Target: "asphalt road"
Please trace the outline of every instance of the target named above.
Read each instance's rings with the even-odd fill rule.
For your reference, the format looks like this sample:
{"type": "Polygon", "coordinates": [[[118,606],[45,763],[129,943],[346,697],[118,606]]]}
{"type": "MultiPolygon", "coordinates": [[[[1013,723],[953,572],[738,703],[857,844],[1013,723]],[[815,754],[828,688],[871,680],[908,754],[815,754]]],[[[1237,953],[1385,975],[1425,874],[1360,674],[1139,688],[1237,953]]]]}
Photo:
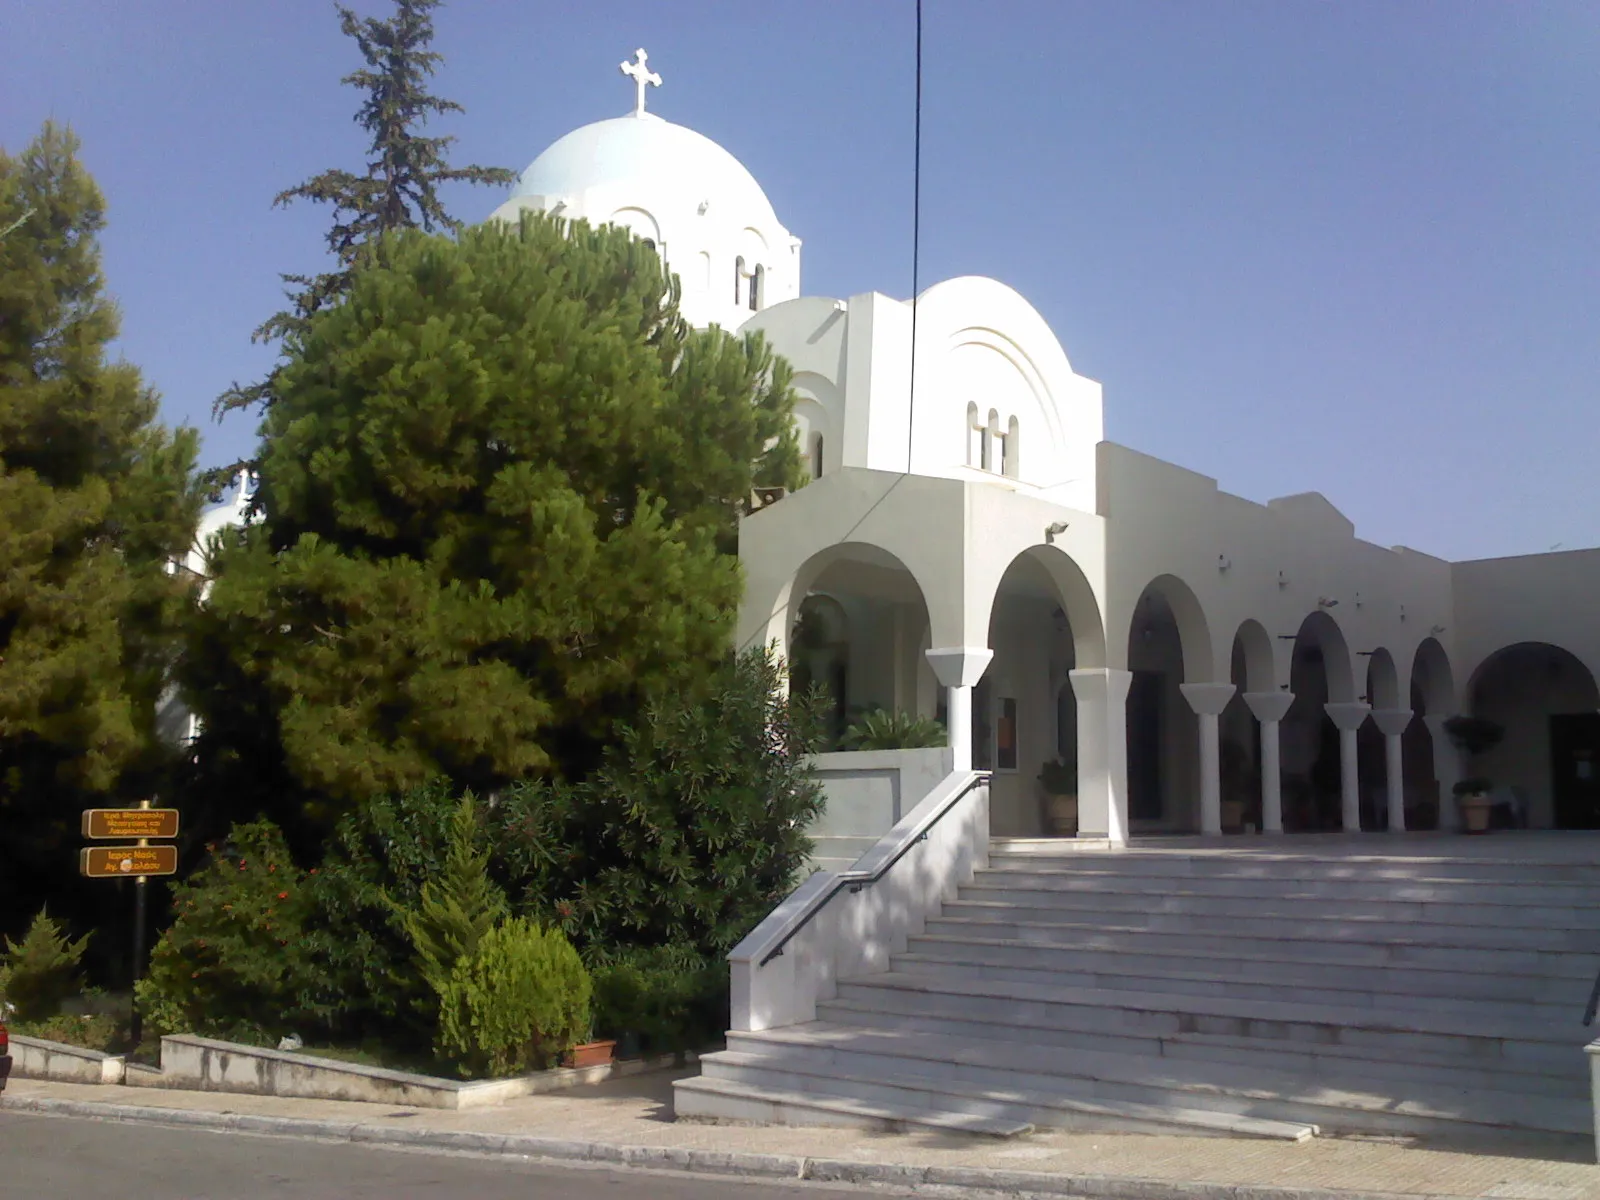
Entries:
{"type": "Polygon", "coordinates": [[[110,1200],[510,1200],[847,1200],[861,1200],[864,1191],[652,1172],[550,1167],[512,1160],[425,1154],[335,1143],[0,1113],[0,1199],[11,1200],[100,1197],[110,1200]]]}

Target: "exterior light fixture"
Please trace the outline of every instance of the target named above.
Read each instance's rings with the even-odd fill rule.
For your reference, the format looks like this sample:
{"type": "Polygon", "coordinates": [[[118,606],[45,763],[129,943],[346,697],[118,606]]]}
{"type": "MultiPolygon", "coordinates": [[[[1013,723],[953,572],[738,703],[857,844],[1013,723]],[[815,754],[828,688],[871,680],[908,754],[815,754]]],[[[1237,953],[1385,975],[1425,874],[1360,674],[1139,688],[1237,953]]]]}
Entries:
{"type": "Polygon", "coordinates": [[[1232,565],[1231,559],[1223,554],[1219,554],[1218,559],[1218,570],[1225,573],[1232,565]]]}
{"type": "Polygon", "coordinates": [[[1045,539],[1047,544],[1053,544],[1057,536],[1066,532],[1069,527],[1069,523],[1064,521],[1058,521],[1047,526],[1045,530],[1045,539]]]}
{"type": "Polygon", "coordinates": [[[1324,609],[1329,609],[1338,605],[1339,601],[1332,598],[1322,597],[1318,599],[1318,607],[1324,609]]]}
{"type": "Polygon", "coordinates": [[[1446,627],[1442,625],[1433,625],[1430,631],[1431,634],[1436,636],[1445,632],[1446,627]]]}

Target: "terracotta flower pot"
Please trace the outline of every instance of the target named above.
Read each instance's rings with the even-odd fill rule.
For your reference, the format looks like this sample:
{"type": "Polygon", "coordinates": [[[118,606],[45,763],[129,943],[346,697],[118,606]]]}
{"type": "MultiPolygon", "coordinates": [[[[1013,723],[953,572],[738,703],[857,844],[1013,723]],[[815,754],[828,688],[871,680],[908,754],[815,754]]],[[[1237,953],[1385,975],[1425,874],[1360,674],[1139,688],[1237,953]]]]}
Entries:
{"type": "Polygon", "coordinates": [[[1491,807],[1491,802],[1488,795],[1480,793],[1460,796],[1459,802],[1465,832],[1472,834],[1482,834],[1488,832],[1491,807]]]}
{"type": "Polygon", "coordinates": [[[1067,837],[1076,836],[1078,829],[1078,798],[1076,794],[1059,794],[1047,796],[1047,809],[1052,835],[1067,837]]]}
{"type": "Polygon", "coordinates": [[[616,1043],[613,1039],[588,1043],[574,1047],[563,1056],[562,1065],[569,1068],[581,1068],[606,1065],[612,1062],[616,1043]]]}

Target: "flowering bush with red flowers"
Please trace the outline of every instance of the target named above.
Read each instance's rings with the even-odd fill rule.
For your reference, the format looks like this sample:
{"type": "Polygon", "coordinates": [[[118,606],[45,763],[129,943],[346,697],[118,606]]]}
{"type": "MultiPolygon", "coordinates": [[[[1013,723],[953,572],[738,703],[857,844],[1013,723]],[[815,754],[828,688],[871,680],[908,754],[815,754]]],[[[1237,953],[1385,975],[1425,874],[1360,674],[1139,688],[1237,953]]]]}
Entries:
{"type": "Polygon", "coordinates": [[[138,984],[137,997],[148,1026],[155,1032],[188,1032],[271,1044],[303,1019],[298,1007],[309,965],[304,948],[304,930],[311,907],[303,873],[294,866],[279,829],[266,820],[235,826],[224,843],[211,846],[207,864],[173,888],[173,922],[156,944],[144,979],[138,984]]]}

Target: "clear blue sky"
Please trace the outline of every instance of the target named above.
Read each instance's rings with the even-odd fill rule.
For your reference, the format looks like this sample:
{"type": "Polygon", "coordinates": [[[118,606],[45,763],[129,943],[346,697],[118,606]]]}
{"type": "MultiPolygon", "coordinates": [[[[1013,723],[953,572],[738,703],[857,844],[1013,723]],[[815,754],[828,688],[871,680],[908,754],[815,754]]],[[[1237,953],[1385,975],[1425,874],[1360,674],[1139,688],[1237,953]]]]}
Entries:
{"type": "MultiPolygon", "coordinates": [[[[1053,325],[1076,369],[1104,383],[1107,437],[1202,472],[1252,500],[1316,489],[1349,514],[1362,537],[1459,558],[1600,545],[1600,5],[1588,3],[1214,1],[926,0],[922,284],[964,272],[991,275],[1021,290],[1053,325]]],[[[210,401],[232,380],[257,378],[269,360],[248,333],[278,306],[277,272],[317,270],[324,212],[269,210],[271,196],[323,168],[361,163],[355,92],[337,83],[356,60],[326,0],[223,3],[207,0],[6,0],[0,7],[0,145],[19,150],[46,116],[73,123],[110,204],[106,275],[125,312],[121,349],[162,393],[168,419],[201,425],[207,462],[229,461],[253,444],[253,419],[210,422],[210,401]]],[[[459,0],[439,11],[436,47],[447,56],[435,89],[469,110],[438,128],[460,136],[456,159],[521,168],[563,132],[631,108],[617,63],[642,44],[665,79],[651,109],[715,138],[753,170],[787,226],[803,238],[807,293],[910,292],[913,15],[911,0],[614,0],[578,5],[519,0],[459,0]]],[[[463,219],[486,216],[499,195],[466,190],[449,198],[463,219]]]]}

